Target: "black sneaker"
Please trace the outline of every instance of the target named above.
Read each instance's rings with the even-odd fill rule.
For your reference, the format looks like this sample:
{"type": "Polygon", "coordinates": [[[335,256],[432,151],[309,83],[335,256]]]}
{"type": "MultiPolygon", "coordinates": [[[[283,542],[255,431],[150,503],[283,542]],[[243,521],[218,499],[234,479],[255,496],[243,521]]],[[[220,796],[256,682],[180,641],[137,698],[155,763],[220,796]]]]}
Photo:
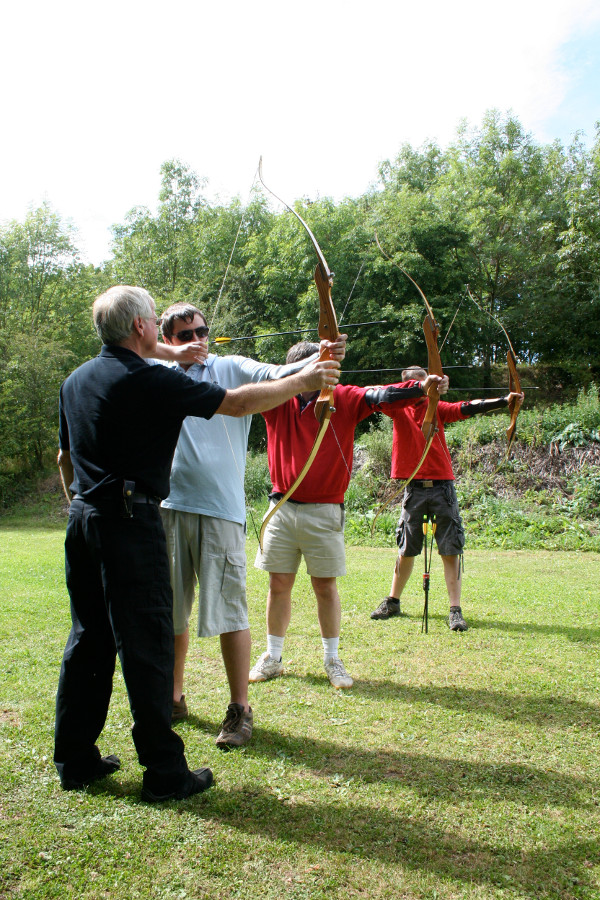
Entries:
{"type": "Polygon", "coordinates": [[[218,748],[226,750],[243,746],[248,743],[252,735],[253,719],[253,713],[251,708],[246,712],[241,704],[234,703],[230,703],[227,709],[227,713],[221,727],[221,730],[216,740],[216,744],[218,748]]]}
{"type": "Polygon", "coordinates": [[[370,618],[377,620],[384,620],[401,614],[400,607],[400,600],[388,597],[385,597],[375,611],[371,613],[370,618]]]}
{"type": "Polygon", "coordinates": [[[461,606],[455,606],[450,608],[450,611],[448,623],[450,630],[463,632],[469,629],[462,615],[461,606]]]}
{"type": "Polygon", "coordinates": [[[184,787],[164,794],[157,794],[146,787],[142,788],[141,799],[146,802],[155,803],[171,800],[181,800],[202,792],[210,788],[213,783],[213,776],[212,771],[208,768],[200,768],[189,773],[190,778],[184,787]]]}
{"type": "Polygon", "coordinates": [[[98,760],[94,768],[87,776],[78,779],[72,778],[65,778],[61,780],[61,786],[63,790],[80,790],[120,769],[120,759],[114,755],[109,755],[98,760]]]}

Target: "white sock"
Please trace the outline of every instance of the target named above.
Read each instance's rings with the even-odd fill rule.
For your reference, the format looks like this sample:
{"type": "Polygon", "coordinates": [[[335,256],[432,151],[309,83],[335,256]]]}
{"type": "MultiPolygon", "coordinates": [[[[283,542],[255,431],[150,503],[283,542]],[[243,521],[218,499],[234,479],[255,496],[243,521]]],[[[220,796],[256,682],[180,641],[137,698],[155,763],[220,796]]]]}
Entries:
{"type": "Polygon", "coordinates": [[[324,663],[327,663],[332,658],[338,657],[339,637],[327,638],[322,637],[322,641],[324,654],[324,663]]]}
{"type": "Polygon", "coordinates": [[[277,660],[281,660],[284,642],[284,637],[268,634],[267,637],[267,651],[269,656],[277,660]]]}

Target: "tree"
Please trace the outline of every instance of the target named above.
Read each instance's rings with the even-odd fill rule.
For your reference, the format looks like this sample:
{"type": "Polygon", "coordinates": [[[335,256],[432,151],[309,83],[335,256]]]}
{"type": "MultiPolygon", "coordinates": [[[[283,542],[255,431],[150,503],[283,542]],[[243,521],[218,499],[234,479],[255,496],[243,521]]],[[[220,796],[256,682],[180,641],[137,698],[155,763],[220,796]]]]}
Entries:
{"type": "Polygon", "coordinates": [[[72,227],[64,223],[47,202],[40,207],[28,213],[23,223],[11,222],[0,234],[0,263],[2,274],[0,278],[0,327],[3,331],[17,324],[35,329],[54,321],[62,310],[67,295],[65,288],[67,271],[78,264],[79,255],[75,245],[75,233],[72,227]]]}
{"type": "Polygon", "coordinates": [[[600,354],[600,206],[598,200],[600,196],[600,122],[596,127],[596,139],[589,153],[578,135],[568,151],[564,191],[567,207],[567,223],[560,236],[559,262],[557,282],[565,303],[553,323],[552,331],[554,339],[571,358],[587,365],[598,376],[600,354]],[[565,341],[565,325],[568,329],[569,341],[565,341]]]}
{"type": "MultiPolygon", "coordinates": [[[[448,167],[439,184],[440,199],[457,211],[467,238],[463,248],[457,248],[456,263],[462,278],[487,312],[502,321],[511,335],[518,354],[532,362],[539,358],[538,315],[541,307],[547,307],[556,267],[559,234],[564,226],[565,208],[557,193],[552,174],[561,171],[556,157],[554,170],[548,164],[550,152],[536,144],[513,115],[503,117],[495,110],[485,116],[482,127],[470,133],[464,123],[460,128],[457,141],[448,150],[448,167]]],[[[487,382],[490,365],[505,355],[506,342],[497,326],[492,322],[482,323],[482,334],[476,353],[483,363],[487,382]]]]}
{"type": "Polygon", "coordinates": [[[74,286],[83,271],[74,242],[74,231],[46,204],[28,213],[23,223],[11,222],[0,234],[0,490],[18,473],[29,473],[44,468],[47,451],[56,449],[58,388],[74,358],[69,345],[72,336],[81,344],[85,334],[91,332],[88,307],[84,320],[84,306],[88,302],[74,286]]]}
{"type": "Polygon", "coordinates": [[[113,227],[114,240],[113,244],[114,260],[110,267],[117,280],[143,286],[165,305],[184,299],[195,291],[198,279],[198,257],[196,243],[196,221],[206,204],[200,193],[206,182],[179,160],[170,160],[162,164],[158,212],[153,216],[146,207],[136,207],[127,214],[125,225],[113,227]]]}

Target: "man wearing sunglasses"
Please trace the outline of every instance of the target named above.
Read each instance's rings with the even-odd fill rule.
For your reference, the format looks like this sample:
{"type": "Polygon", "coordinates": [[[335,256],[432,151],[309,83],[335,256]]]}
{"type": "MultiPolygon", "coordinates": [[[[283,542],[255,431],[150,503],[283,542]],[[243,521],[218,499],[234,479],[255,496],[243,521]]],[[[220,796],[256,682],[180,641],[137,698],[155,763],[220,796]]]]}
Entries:
{"type": "MultiPolygon", "coordinates": [[[[188,710],[183,690],[185,661],[189,643],[189,624],[197,581],[199,586],[198,637],[218,636],[230,690],[230,702],[216,742],[221,749],[239,747],[250,741],[254,716],[247,700],[251,645],[246,602],[246,513],[244,477],[251,416],[233,420],[216,416],[211,421],[189,418],[183,424],[173,462],[169,495],[162,503],[163,521],[168,541],[174,601],[175,655],[173,721],[187,718],[188,710]]],[[[179,303],[167,308],[162,317],[162,332],[166,347],[159,351],[163,362],[168,358],[196,382],[219,385],[228,389],[259,382],[278,380],[292,375],[317,358],[318,354],[294,364],[281,366],[265,364],[242,356],[218,356],[208,352],[208,329],[204,315],[194,305],[179,303]]],[[[326,343],[334,359],[343,360],[346,339],[344,335],[336,344],[326,343]]]]}

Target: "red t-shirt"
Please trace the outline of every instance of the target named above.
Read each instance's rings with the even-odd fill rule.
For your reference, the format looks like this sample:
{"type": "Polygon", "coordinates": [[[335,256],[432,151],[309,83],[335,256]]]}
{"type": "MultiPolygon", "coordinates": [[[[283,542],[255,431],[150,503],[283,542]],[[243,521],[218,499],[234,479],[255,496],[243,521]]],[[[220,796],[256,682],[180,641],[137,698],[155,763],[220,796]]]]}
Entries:
{"type": "MultiPolygon", "coordinates": [[[[421,428],[427,409],[427,402],[424,400],[416,405],[401,408],[381,406],[381,411],[393,419],[393,439],[391,479],[405,479],[410,477],[422,454],[426,443],[421,428]]],[[[451,403],[439,400],[436,415],[438,430],[426,457],[416,476],[419,479],[435,479],[454,480],[451,460],[444,436],[444,424],[469,418],[461,413],[462,402],[451,403]]]]}

